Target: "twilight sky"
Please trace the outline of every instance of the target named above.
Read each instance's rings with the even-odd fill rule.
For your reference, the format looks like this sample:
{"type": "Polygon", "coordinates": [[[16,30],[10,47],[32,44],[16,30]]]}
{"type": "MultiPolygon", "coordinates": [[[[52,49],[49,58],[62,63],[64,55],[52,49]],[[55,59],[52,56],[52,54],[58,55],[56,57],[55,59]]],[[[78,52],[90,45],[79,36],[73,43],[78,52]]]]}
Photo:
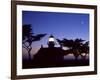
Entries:
{"type": "Polygon", "coordinates": [[[32,25],[33,33],[36,34],[42,34],[46,33],[47,34],[41,41],[33,42],[33,47],[37,48],[35,47],[38,46],[36,47],[40,46],[42,43],[45,47],[47,44],[48,38],[52,33],[54,37],[60,39],[66,38],[68,39],[72,39],[81,38],[87,41],[89,40],[89,14],[75,13],[60,13],[56,12],[58,13],[54,12],[44,12],[28,11],[23,11],[22,14],[22,25],[26,24],[30,24],[32,25]]]}

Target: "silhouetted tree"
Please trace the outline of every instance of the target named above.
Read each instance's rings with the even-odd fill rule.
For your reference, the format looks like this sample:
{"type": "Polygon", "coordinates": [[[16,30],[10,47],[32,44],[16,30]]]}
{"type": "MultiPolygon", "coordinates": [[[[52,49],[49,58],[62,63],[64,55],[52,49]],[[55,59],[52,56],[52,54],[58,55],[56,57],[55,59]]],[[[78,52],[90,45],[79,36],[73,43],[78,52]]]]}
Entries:
{"type": "MultiPolygon", "coordinates": [[[[76,61],[79,55],[80,55],[82,51],[82,47],[85,46],[83,47],[87,49],[86,46],[87,45],[82,43],[86,40],[78,39],[78,38],[74,40],[70,39],[71,40],[65,39],[61,40],[57,39],[58,43],[62,46],[64,46],[68,48],[68,50],[66,50],[67,54],[69,53],[67,52],[72,53],[73,53],[75,57],[76,61]]],[[[85,50],[85,52],[86,52],[86,51],[85,50]]]]}
{"type": "Polygon", "coordinates": [[[82,44],[83,46],[83,41],[85,40],[79,39],[75,39],[73,45],[73,53],[76,59],[77,59],[80,54],[81,48],[82,44]]]}
{"type": "Polygon", "coordinates": [[[82,58],[82,59],[86,59],[87,54],[89,54],[89,41],[86,42],[82,45],[80,51],[81,49],[80,53],[82,54],[80,54],[82,58]]]}
{"type": "Polygon", "coordinates": [[[40,34],[34,35],[34,33],[32,31],[32,27],[29,23],[28,25],[23,25],[23,27],[22,31],[23,29],[22,33],[23,31],[22,35],[23,43],[22,41],[23,45],[23,49],[24,47],[27,51],[29,56],[29,61],[31,58],[31,54],[30,53],[32,49],[32,44],[34,41],[38,41],[42,39],[46,34],[40,34]]]}
{"type": "Polygon", "coordinates": [[[74,41],[72,39],[68,40],[69,39],[63,39],[63,46],[68,47],[70,49],[74,48],[73,47],[73,45],[74,41]]]}
{"type": "Polygon", "coordinates": [[[61,47],[63,47],[63,41],[59,39],[56,39],[60,46],[61,47]]]}

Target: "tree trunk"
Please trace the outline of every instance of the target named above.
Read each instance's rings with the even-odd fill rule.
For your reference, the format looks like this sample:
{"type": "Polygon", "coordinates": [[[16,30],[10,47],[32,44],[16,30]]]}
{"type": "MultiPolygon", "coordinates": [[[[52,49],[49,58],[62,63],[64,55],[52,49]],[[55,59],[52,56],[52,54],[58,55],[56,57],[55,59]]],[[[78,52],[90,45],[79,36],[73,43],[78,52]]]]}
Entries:
{"type": "Polygon", "coordinates": [[[80,54],[78,50],[75,50],[74,54],[76,62],[78,60],[79,54],[80,54]]]}
{"type": "Polygon", "coordinates": [[[30,50],[29,52],[28,50],[29,60],[31,60],[31,55],[30,50]]]}
{"type": "Polygon", "coordinates": [[[75,57],[76,62],[78,60],[78,56],[74,55],[75,57]]]}
{"type": "Polygon", "coordinates": [[[31,48],[32,50],[31,46],[28,51],[29,59],[30,61],[31,59],[31,48]]]}

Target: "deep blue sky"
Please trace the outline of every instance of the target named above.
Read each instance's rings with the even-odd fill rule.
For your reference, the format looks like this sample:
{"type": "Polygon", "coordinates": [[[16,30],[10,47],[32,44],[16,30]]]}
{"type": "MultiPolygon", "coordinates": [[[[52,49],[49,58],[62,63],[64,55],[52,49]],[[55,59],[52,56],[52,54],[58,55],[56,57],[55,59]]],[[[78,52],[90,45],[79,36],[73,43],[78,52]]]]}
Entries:
{"type": "Polygon", "coordinates": [[[81,38],[87,41],[89,40],[89,14],[75,13],[60,13],[56,12],[58,13],[54,12],[43,12],[27,11],[23,11],[22,14],[22,22],[23,26],[25,24],[32,24],[33,33],[37,34],[42,33],[42,34],[47,33],[47,37],[46,35],[41,41],[35,42],[33,43],[33,47],[36,46],[40,46],[40,44],[46,45],[47,43],[48,38],[50,34],[53,34],[55,38],[62,39],[64,38],[71,39],[81,38]]]}

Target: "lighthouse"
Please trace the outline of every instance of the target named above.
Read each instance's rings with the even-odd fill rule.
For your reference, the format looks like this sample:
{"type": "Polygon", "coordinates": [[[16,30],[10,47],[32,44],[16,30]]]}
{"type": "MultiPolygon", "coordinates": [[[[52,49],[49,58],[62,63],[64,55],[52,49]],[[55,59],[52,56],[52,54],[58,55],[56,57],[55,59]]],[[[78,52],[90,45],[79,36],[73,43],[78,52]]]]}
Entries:
{"type": "Polygon", "coordinates": [[[55,40],[53,35],[50,35],[49,38],[48,42],[48,46],[49,48],[53,48],[55,45],[55,40]]]}

